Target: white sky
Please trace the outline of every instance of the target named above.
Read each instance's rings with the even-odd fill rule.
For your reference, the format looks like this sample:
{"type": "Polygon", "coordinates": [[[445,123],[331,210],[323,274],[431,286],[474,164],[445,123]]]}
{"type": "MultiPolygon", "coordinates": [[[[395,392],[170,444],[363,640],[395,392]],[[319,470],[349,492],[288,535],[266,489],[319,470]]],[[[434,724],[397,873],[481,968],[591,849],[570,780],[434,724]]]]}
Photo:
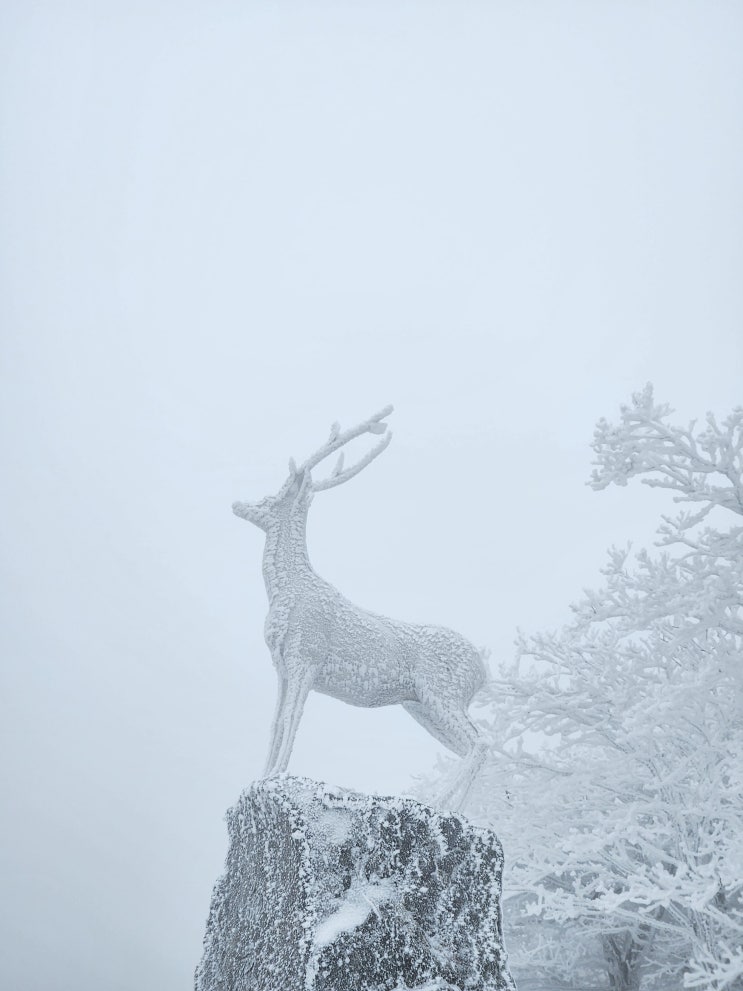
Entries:
{"type": "MultiPolygon", "coordinates": [[[[7,0],[0,12],[0,317],[2,332],[2,755],[0,974],[13,991],[170,991],[189,986],[226,840],[223,812],[263,768],[275,679],[261,633],[266,602],[260,571],[262,535],[229,512],[233,499],[257,499],[282,483],[289,454],[301,458],[323,441],[334,418],[347,426],[394,401],[392,447],[349,486],[317,496],[310,521],[310,554],[317,570],[357,603],[401,619],[448,624],[508,660],[515,632],[561,624],[582,586],[595,585],[609,543],[648,543],[667,498],[638,488],[596,494],[586,487],[593,425],[650,380],[684,419],[740,404],[743,367],[743,8],[736,2],[328,3],[255,2],[35,3],[7,0]]],[[[364,712],[312,695],[290,770],[367,790],[400,791],[439,751],[401,709],[364,712]]]]}

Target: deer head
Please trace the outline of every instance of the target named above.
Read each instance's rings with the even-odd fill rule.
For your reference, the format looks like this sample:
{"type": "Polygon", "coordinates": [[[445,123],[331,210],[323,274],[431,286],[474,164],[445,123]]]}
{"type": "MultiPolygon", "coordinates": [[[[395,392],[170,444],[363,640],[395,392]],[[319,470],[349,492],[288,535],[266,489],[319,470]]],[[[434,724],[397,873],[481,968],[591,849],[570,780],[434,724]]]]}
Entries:
{"type": "Polygon", "coordinates": [[[255,503],[234,502],[232,507],[234,514],[266,530],[300,513],[306,513],[315,493],[341,484],[353,477],[380,455],[390,442],[392,435],[386,423],[382,422],[394,409],[390,404],[356,427],[342,432],[338,424],[334,422],[327,442],[297,467],[292,458],[289,463],[289,476],[279,491],[274,495],[270,495],[255,503]],[[313,481],[311,471],[321,462],[352,440],[365,433],[383,434],[382,440],[354,465],[344,469],[344,455],[342,451],[332,472],[328,477],[319,481],[313,481]]]}

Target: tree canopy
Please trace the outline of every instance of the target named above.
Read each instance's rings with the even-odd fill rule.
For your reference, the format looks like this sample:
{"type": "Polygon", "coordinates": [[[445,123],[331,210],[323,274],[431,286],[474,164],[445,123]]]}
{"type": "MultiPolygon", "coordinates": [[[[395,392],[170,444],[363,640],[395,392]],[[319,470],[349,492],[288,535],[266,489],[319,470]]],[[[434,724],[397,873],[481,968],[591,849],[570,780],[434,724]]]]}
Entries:
{"type": "Polygon", "coordinates": [[[736,520],[743,512],[743,408],[737,408],[720,423],[709,413],[703,427],[673,425],[671,407],[656,403],[649,385],[622,408],[616,425],[600,419],[593,438],[595,461],[590,483],[596,491],[640,477],[644,484],[671,490],[681,511],[661,519],[656,551],[611,548],[600,588],[585,592],[573,606],[573,620],[561,631],[520,635],[515,663],[501,668],[488,685],[483,723],[491,741],[490,758],[464,811],[499,831],[509,864],[505,917],[515,970],[524,972],[520,987],[609,988],[624,991],[686,987],[711,991],[743,989],[743,528],[736,520]]]}

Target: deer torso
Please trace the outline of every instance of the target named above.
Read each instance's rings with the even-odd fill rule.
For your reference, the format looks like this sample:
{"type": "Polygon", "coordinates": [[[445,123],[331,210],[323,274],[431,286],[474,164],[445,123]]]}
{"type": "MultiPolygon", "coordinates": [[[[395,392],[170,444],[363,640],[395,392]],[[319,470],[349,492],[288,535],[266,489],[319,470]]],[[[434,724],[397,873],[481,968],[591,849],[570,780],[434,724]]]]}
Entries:
{"type": "Polygon", "coordinates": [[[377,707],[419,699],[418,681],[440,681],[451,689],[453,680],[459,683],[459,693],[470,697],[485,681],[481,658],[466,639],[448,628],[399,622],[357,607],[312,569],[306,547],[305,519],[293,518],[267,534],[263,570],[270,604],[265,626],[265,638],[279,671],[295,663],[311,673],[312,689],[361,707],[377,707]]]}

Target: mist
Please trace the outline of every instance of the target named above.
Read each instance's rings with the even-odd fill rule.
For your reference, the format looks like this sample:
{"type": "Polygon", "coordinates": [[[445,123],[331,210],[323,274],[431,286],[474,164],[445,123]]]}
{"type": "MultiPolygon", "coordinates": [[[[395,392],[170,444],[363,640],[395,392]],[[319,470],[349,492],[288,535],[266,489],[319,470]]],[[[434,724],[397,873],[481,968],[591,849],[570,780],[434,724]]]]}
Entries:
{"type": "MultiPolygon", "coordinates": [[[[302,459],[324,441],[332,421],[351,426],[391,401],[393,442],[377,461],[346,486],[316,495],[308,526],[313,567],[355,603],[399,619],[448,625],[508,661],[517,631],[560,626],[583,587],[596,585],[608,545],[650,542],[668,494],[636,489],[596,494],[589,487],[592,427],[647,383],[686,420],[740,405],[742,380],[743,10],[734,3],[212,3],[5,4],[1,14],[0,270],[2,498],[2,971],[14,991],[168,991],[187,986],[198,958],[211,889],[227,850],[223,812],[264,769],[276,680],[264,639],[263,534],[230,513],[233,500],[257,500],[284,483],[289,456],[302,459]]],[[[399,708],[364,711],[312,694],[289,770],[367,791],[402,793],[435,762],[439,747],[399,708]]]]}

